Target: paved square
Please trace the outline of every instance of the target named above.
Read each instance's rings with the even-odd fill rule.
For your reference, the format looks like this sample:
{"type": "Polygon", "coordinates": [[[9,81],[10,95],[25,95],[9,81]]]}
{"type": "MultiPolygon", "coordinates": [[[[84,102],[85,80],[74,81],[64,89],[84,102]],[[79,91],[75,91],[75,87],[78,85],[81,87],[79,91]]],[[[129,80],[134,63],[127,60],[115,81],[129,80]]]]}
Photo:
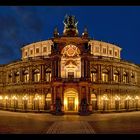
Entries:
{"type": "Polygon", "coordinates": [[[70,115],[56,116],[49,114],[41,113],[43,114],[35,113],[23,113],[4,111],[0,111],[0,134],[140,134],[140,112],[134,112],[118,113],[98,114],[93,114],[89,116],[70,115]]]}

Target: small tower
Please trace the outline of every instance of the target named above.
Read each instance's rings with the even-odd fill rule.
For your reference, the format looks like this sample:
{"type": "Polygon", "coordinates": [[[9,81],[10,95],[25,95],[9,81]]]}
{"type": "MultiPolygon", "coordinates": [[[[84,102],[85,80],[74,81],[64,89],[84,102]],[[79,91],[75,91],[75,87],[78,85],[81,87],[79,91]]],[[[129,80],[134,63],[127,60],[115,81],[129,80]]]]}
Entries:
{"type": "Polygon", "coordinates": [[[54,36],[55,37],[59,37],[58,28],[56,26],[54,29],[54,34],[53,32],[54,36]]]}
{"type": "Polygon", "coordinates": [[[70,16],[66,15],[64,21],[63,20],[64,25],[63,36],[67,36],[72,37],[78,36],[79,33],[78,32],[77,26],[78,22],[75,17],[76,16],[70,16]]]}

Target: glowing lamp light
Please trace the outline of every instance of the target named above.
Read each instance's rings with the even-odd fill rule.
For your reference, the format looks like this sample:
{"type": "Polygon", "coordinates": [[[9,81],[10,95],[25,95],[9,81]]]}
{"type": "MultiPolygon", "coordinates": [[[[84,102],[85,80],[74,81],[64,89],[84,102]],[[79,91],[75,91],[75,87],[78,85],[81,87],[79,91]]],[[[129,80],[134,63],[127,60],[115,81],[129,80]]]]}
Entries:
{"type": "Polygon", "coordinates": [[[38,96],[33,99],[35,100],[41,100],[41,98],[38,94],[38,96]]]}
{"type": "Polygon", "coordinates": [[[75,103],[77,106],[78,104],[78,100],[76,98],[75,103]]]}
{"type": "Polygon", "coordinates": [[[17,97],[15,96],[14,95],[12,99],[17,100],[17,97]]]}
{"type": "Polygon", "coordinates": [[[5,96],[5,100],[8,100],[8,96],[5,96]]]}
{"type": "Polygon", "coordinates": [[[4,99],[2,98],[4,97],[0,96],[0,100],[4,99]]]}
{"type": "Polygon", "coordinates": [[[120,100],[120,98],[121,97],[117,96],[116,95],[115,100],[120,100]]]}
{"type": "Polygon", "coordinates": [[[109,100],[107,96],[104,95],[101,99],[106,101],[109,100]]]}
{"type": "Polygon", "coordinates": [[[134,98],[137,100],[140,98],[137,96],[134,98]]]}
{"type": "Polygon", "coordinates": [[[132,99],[129,95],[128,97],[127,95],[126,100],[131,100],[132,99]]]}
{"type": "Polygon", "coordinates": [[[28,100],[28,98],[29,97],[25,96],[21,99],[26,100],[28,100]]]}
{"type": "Polygon", "coordinates": [[[67,105],[67,101],[68,100],[64,99],[64,105],[67,105]]]}

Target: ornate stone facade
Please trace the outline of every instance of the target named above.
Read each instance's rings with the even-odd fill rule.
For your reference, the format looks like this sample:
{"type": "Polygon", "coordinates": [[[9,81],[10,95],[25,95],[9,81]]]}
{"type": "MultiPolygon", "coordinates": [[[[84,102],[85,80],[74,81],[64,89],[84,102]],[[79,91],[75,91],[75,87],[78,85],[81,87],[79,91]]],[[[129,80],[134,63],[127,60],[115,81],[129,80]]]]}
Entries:
{"type": "Polygon", "coordinates": [[[48,40],[27,45],[22,48],[22,59],[16,62],[0,66],[0,108],[2,109],[20,111],[30,111],[51,112],[56,114],[70,112],[79,112],[81,115],[99,111],[122,111],[139,110],[140,106],[140,68],[138,65],[125,61],[121,59],[121,48],[113,44],[90,39],[86,28],[81,36],[80,36],[77,29],[77,22],[74,16],[67,16],[64,21],[65,26],[64,27],[63,35],[60,36],[56,28],[54,31],[54,37],[48,40]]]}

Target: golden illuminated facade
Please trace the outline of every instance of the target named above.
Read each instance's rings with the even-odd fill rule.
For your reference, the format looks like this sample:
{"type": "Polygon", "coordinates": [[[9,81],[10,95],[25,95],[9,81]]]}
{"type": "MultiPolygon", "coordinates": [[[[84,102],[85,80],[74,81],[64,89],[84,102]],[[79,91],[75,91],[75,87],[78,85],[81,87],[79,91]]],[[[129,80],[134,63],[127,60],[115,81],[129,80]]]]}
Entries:
{"type": "Polygon", "coordinates": [[[90,39],[86,27],[83,33],[80,37],[77,28],[77,21],[74,16],[67,16],[64,20],[64,30],[62,35],[60,36],[56,28],[54,31],[54,37],[48,40],[34,43],[27,45],[22,48],[22,59],[19,61],[0,66],[0,108],[5,110],[26,111],[31,111],[50,112],[55,113],[78,112],[81,114],[87,114],[99,111],[118,111],[139,110],[140,106],[140,68],[139,66],[121,59],[121,48],[113,44],[90,39]]]}

